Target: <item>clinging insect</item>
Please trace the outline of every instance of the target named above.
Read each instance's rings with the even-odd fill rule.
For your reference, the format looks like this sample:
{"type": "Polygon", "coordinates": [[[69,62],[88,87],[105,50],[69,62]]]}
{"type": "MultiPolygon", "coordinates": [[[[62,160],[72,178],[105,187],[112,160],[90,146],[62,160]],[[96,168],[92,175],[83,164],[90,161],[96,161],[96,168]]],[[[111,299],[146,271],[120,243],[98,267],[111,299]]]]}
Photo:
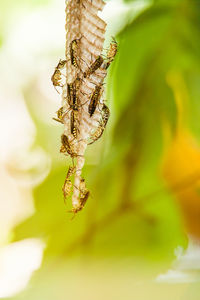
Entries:
{"type": "Polygon", "coordinates": [[[98,69],[99,69],[104,61],[104,60],[102,56],[98,56],[96,59],[83,74],[84,78],[86,78],[90,76],[92,74],[98,69]]]}
{"type": "Polygon", "coordinates": [[[92,134],[91,139],[92,141],[87,145],[91,145],[92,144],[100,138],[103,134],[104,130],[106,126],[110,116],[110,112],[108,107],[104,104],[103,103],[102,114],[102,120],[99,121],[99,125],[95,132],[92,134]]]}
{"type": "Polygon", "coordinates": [[[57,66],[56,67],[54,72],[51,78],[51,80],[57,92],[59,93],[57,89],[56,88],[57,86],[62,87],[63,87],[63,84],[61,82],[62,79],[61,74],[62,76],[61,69],[63,69],[64,68],[66,64],[66,60],[60,60],[57,66]]]}
{"type": "Polygon", "coordinates": [[[67,196],[68,198],[70,194],[72,189],[72,183],[70,178],[74,173],[76,168],[74,167],[69,167],[67,174],[62,190],[63,190],[64,200],[66,200],[67,196]]]}
{"type": "Polygon", "coordinates": [[[90,98],[90,102],[88,108],[88,112],[90,116],[91,117],[94,113],[99,102],[101,97],[102,88],[102,84],[98,85],[96,85],[94,90],[90,98]]]}
{"type": "Polygon", "coordinates": [[[118,47],[117,41],[116,41],[114,37],[112,39],[112,43],[111,41],[110,46],[107,52],[107,57],[108,63],[107,61],[106,66],[105,68],[107,69],[110,65],[111,63],[114,59],[117,53],[118,47]]]}

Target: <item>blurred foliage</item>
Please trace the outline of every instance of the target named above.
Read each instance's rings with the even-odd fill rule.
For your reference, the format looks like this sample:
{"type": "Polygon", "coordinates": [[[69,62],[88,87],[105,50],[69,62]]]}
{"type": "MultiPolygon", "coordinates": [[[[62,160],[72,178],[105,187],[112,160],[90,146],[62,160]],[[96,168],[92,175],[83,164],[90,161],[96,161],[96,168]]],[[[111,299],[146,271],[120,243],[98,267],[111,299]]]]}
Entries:
{"type": "MultiPolygon", "coordinates": [[[[59,152],[59,130],[52,130],[37,119],[36,111],[31,112],[38,128],[38,136],[37,141],[54,158],[51,172],[44,182],[34,190],[35,214],[18,226],[14,230],[15,241],[32,237],[42,238],[47,244],[43,265],[40,271],[36,273],[32,281],[33,287],[37,286],[52,269],[56,270],[55,266],[48,263],[50,259],[61,257],[65,260],[70,257],[117,258],[131,257],[135,259],[146,260],[150,264],[154,261],[169,261],[173,258],[174,248],[178,245],[186,245],[186,240],[180,213],[175,201],[175,196],[167,190],[161,168],[166,145],[165,127],[167,127],[171,137],[175,136],[180,112],[175,98],[175,92],[169,82],[170,74],[179,74],[184,82],[189,96],[188,103],[181,103],[186,113],[183,120],[185,128],[190,128],[198,140],[200,129],[199,121],[200,109],[199,103],[200,89],[199,81],[200,75],[200,57],[199,53],[200,45],[200,2],[195,0],[178,0],[174,1],[154,0],[149,8],[145,10],[121,31],[116,38],[119,44],[119,50],[115,61],[111,67],[108,78],[108,104],[111,108],[112,116],[103,138],[88,149],[84,174],[92,195],[83,211],[78,214],[73,220],[67,211],[70,207],[70,201],[64,206],[61,189],[68,166],[64,158],[55,157],[55,151],[59,152]],[[55,135],[57,142],[55,146],[55,135]]],[[[19,296],[15,299],[37,299],[42,297],[33,297],[28,290],[23,297],[19,296]]],[[[48,286],[44,287],[46,297],[41,299],[50,299],[48,286]]],[[[177,190],[182,188],[177,184],[177,190]]]]}
{"type": "Polygon", "coordinates": [[[24,15],[28,10],[37,6],[43,5],[49,3],[49,0],[28,0],[30,1],[22,0],[15,1],[13,0],[9,0],[5,1],[1,1],[0,8],[1,6],[0,23],[1,30],[0,35],[0,47],[3,45],[3,41],[7,34],[9,34],[6,29],[8,27],[8,23],[12,23],[12,15],[14,15],[17,13],[24,15]]]}

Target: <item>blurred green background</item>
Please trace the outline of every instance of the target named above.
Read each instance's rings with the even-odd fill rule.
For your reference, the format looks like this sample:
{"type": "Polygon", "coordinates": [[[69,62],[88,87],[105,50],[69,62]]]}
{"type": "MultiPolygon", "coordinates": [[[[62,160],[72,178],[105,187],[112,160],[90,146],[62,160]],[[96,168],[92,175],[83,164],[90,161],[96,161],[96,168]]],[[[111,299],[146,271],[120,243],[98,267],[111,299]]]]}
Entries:
{"type": "Polygon", "coordinates": [[[65,15],[65,2],[57,0],[18,1],[11,0],[0,2],[0,36],[1,86],[0,90],[2,143],[1,148],[1,167],[0,236],[2,270],[0,270],[0,298],[22,300],[106,299],[169,300],[199,300],[200,259],[200,198],[199,194],[200,156],[199,140],[200,136],[200,83],[200,2],[196,0],[109,1],[102,16],[108,21],[107,42],[113,34],[119,45],[118,53],[108,73],[106,99],[111,112],[111,117],[103,137],[87,149],[84,175],[92,194],[84,209],[72,221],[69,213],[70,203],[64,204],[61,189],[70,161],[59,153],[62,126],[55,124],[52,118],[60,105],[60,98],[49,80],[59,59],[64,57],[65,33],[64,29],[65,15]],[[17,245],[27,241],[27,248],[17,251],[17,245]],[[33,249],[38,249],[38,255],[34,254],[33,249]],[[31,268],[23,272],[29,264],[31,268]]]}

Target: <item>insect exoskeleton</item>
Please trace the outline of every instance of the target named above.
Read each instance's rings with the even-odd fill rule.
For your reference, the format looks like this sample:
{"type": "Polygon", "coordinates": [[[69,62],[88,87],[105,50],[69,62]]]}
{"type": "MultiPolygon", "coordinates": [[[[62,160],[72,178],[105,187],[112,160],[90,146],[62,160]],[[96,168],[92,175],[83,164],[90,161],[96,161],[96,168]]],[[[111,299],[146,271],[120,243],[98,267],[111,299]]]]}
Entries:
{"type": "Polygon", "coordinates": [[[104,104],[103,103],[102,114],[102,118],[99,122],[99,125],[96,130],[91,136],[92,137],[90,137],[92,141],[89,143],[87,144],[89,145],[93,144],[96,141],[103,135],[104,130],[106,126],[110,116],[110,112],[108,107],[104,104]]]}
{"type": "Polygon", "coordinates": [[[81,38],[77,39],[75,39],[70,43],[69,47],[70,57],[71,63],[75,68],[79,68],[78,59],[79,43],[79,42],[81,38]]]}
{"type": "Polygon", "coordinates": [[[100,100],[102,92],[102,83],[100,84],[95,86],[95,88],[91,95],[90,100],[90,102],[88,108],[88,112],[91,118],[92,114],[93,115],[100,100]]]}
{"type": "Polygon", "coordinates": [[[80,80],[82,80],[78,77],[77,77],[74,82],[70,83],[67,84],[67,101],[70,107],[70,109],[74,110],[78,110],[79,101],[78,98],[78,93],[80,85],[80,80]]]}
{"type": "Polygon", "coordinates": [[[92,74],[98,69],[99,69],[104,61],[103,57],[101,55],[96,58],[96,59],[83,74],[84,78],[86,78],[90,76],[92,74]]]}
{"type": "Polygon", "coordinates": [[[65,153],[67,152],[72,158],[77,157],[77,155],[74,150],[74,146],[73,146],[72,142],[70,142],[69,138],[64,134],[62,134],[61,137],[61,146],[60,151],[61,153],[65,153]]]}
{"type": "Polygon", "coordinates": [[[76,167],[69,167],[67,174],[62,190],[63,190],[64,200],[66,200],[67,196],[68,198],[71,192],[72,188],[73,185],[72,182],[70,178],[75,172],[76,167]]]}
{"type": "Polygon", "coordinates": [[[110,116],[110,111],[108,107],[107,108],[107,104],[106,106],[104,102],[102,109],[102,111],[103,115],[102,113],[102,118],[104,126],[105,127],[106,126],[110,116]]]}
{"type": "MultiPolygon", "coordinates": [[[[78,190],[80,191],[79,198],[79,205],[78,205],[71,210],[70,212],[73,212],[75,214],[83,209],[90,195],[90,191],[86,188],[85,179],[83,178],[81,178],[80,183],[78,190]]],[[[77,188],[76,186],[73,187],[77,188]]]]}
{"type": "Polygon", "coordinates": [[[63,124],[63,115],[64,111],[63,110],[63,105],[57,112],[57,118],[52,117],[54,118],[52,119],[63,124]]]}
{"type": "Polygon", "coordinates": [[[51,78],[51,80],[57,92],[58,92],[56,88],[56,86],[63,87],[63,84],[61,82],[62,79],[61,74],[62,76],[61,69],[63,69],[65,66],[67,61],[65,60],[60,60],[57,66],[56,67],[54,72],[51,78]]]}
{"type": "Polygon", "coordinates": [[[79,200],[80,201],[80,205],[75,208],[74,208],[70,211],[73,212],[75,214],[83,209],[90,195],[90,191],[86,189],[82,195],[79,200]]]}
{"type": "Polygon", "coordinates": [[[77,138],[78,130],[78,125],[77,127],[78,119],[78,111],[74,110],[72,110],[71,113],[70,125],[71,127],[71,134],[75,137],[73,138],[77,138]]]}
{"type": "Polygon", "coordinates": [[[118,47],[117,41],[116,41],[114,37],[112,37],[112,43],[111,41],[110,46],[107,52],[107,60],[108,60],[106,64],[106,68],[105,66],[106,70],[110,65],[111,63],[114,59],[117,53],[118,47]]]}
{"type": "Polygon", "coordinates": [[[90,191],[87,189],[85,189],[82,193],[80,197],[80,205],[81,209],[85,206],[86,202],[88,199],[90,195],[90,191]]]}

